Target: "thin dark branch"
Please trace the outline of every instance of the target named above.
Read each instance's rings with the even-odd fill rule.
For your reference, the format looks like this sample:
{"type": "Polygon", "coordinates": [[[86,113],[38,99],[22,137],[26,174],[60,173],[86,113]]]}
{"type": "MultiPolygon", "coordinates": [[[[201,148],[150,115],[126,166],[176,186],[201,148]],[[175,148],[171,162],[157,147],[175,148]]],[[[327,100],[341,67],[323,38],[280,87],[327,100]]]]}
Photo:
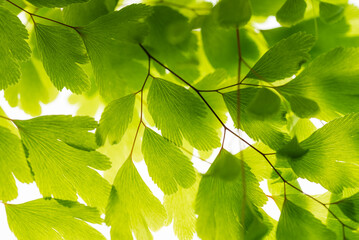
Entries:
{"type": "Polygon", "coordinates": [[[257,84],[241,83],[237,83],[235,84],[234,84],[223,87],[217,89],[205,90],[197,90],[200,92],[217,92],[221,94],[223,94],[223,93],[219,91],[223,90],[237,86],[251,86],[256,87],[273,88],[277,88],[282,86],[275,86],[263,85],[257,84]]]}
{"type": "Polygon", "coordinates": [[[152,58],[148,57],[148,69],[146,77],[142,86],[140,90],[135,93],[135,94],[140,93],[141,97],[140,98],[141,103],[140,104],[140,119],[135,135],[133,143],[131,149],[130,153],[130,157],[132,157],[134,148],[136,143],[137,138],[140,128],[141,124],[143,124],[146,129],[146,126],[143,121],[143,91],[146,84],[148,80],[151,75],[151,59],[152,58]]]}
{"type": "Polygon", "coordinates": [[[16,4],[9,0],[6,0],[6,1],[22,11],[30,15],[30,16],[33,21],[35,25],[36,23],[33,17],[37,17],[46,20],[62,25],[73,29],[77,32],[80,33],[77,28],[77,27],[72,26],[49,18],[32,13],[26,10],[20,6],[16,4]]]}
{"type": "Polygon", "coordinates": [[[13,119],[11,119],[7,117],[0,115],[0,118],[2,118],[9,121],[13,122],[13,119]]]}
{"type": "Polygon", "coordinates": [[[147,55],[149,57],[159,64],[161,66],[166,69],[176,77],[184,83],[194,90],[207,106],[223,127],[229,132],[245,143],[250,147],[260,154],[267,162],[283,182],[308,197],[315,201],[327,209],[328,212],[341,224],[345,227],[350,228],[348,229],[357,230],[354,228],[349,226],[344,223],[336,216],[334,212],[327,207],[324,203],[312,196],[303,192],[303,191],[287,181],[276,168],[267,157],[266,155],[272,155],[270,154],[266,154],[262,152],[254,146],[227,127],[207,101],[202,95],[200,91],[193,86],[184,79],[157,59],[148,52],[147,49],[140,44],[141,47],[147,55]]]}

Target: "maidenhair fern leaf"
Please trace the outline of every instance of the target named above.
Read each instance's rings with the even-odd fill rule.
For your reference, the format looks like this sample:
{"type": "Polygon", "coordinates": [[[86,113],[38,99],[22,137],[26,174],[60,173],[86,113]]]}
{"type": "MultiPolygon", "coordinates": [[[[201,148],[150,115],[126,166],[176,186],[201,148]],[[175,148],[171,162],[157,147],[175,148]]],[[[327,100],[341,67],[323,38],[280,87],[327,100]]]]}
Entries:
{"type": "Polygon", "coordinates": [[[301,20],[303,19],[307,5],[305,0],[286,0],[286,1],[283,6],[279,9],[276,15],[276,18],[279,23],[283,26],[290,26],[295,24],[301,20]]]}
{"type": "Polygon", "coordinates": [[[202,178],[199,187],[197,195],[195,208],[198,215],[197,226],[197,235],[203,239],[239,239],[246,229],[243,229],[242,220],[243,215],[248,209],[252,204],[261,206],[266,202],[266,198],[259,186],[257,179],[251,172],[248,165],[225,150],[223,149],[212,164],[210,168],[202,178]],[[247,196],[244,201],[244,194],[247,196]],[[242,179],[245,175],[245,181],[242,179]]]}
{"type": "Polygon", "coordinates": [[[357,193],[347,198],[345,198],[337,202],[336,204],[347,217],[356,222],[359,222],[359,193],[357,193]]]}
{"type": "Polygon", "coordinates": [[[35,28],[36,36],[39,50],[43,63],[45,69],[51,80],[56,87],[61,90],[65,87],[75,93],[81,93],[90,89],[90,82],[86,74],[79,64],[83,64],[88,61],[85,48],[77,32],[73,29],[62,26],[49,26],[36,23],[35,28]]]}
{"type": "Polygon", "coordinates": [[[146,67],[148,60],[146,55],[137,43],[142,42],[147,32],[147,24],[145,20],[147,16],[151,14],[151,8],[142,4],[138,4],[129,6],[98,18],[85,27],[79,29],[82,38],[86,46],[101,96],[107,101],[111,101],[134,92],[141,88],[143,81],[149,71],[146,67]]]}
{"type": "Polygon", "coordinates": [[[181,151],[178,147],[160,135],[148,128],[146,128],[144,134],[142,142],[142,150],[149,174],[153,180],[161,189],[166,194],[172,194],[178,191],[178,187],[188,188],[194,184],[195,180],[195,172],[191,162],[181,151]]]}
{"type": "Polygon", "coordinates": [[[264,81],[271,82],[289,77],[297,73],[301,67],[303,63],[307,62],[310,58],[309,52],[315,43],[315,39],[313,35],[301,32],[299,32],[294,34],[287,38],[280,41],[267,51],[253,67],[251,71],[247,75],[248,78],[252,78],[259,79],[264,81]]]}
{"type": "Polygon", "coordinates": [[[37,116],[41,114],[42,110],[41,103],[46,104],[52,101],[56,96],[58,92],[56,88],[52,86],[52,84],[46,74],[42,74],[42,71],[37,68],[42,68],[40,61],[35,61],[35,59],[34,59],[18,64],[20,65],[21,75],[20,80],[17,84],[8,87],[5,91],[4,95],[10,106],[14,107],[18,106],[27,113],[33,116],[37,116]]]}
{"type": "Polygon", "coordinates": [[[290,153],[282,154],[287,156],[289,162],[294,171],[299,177],[306,178],[311,181],[319,183],[324,187],[332,192],[339,193],[346,187],[356,187],[359,180],[359,176],[357,173],[359,170],[359,152],[357,147],[359,143],[359,130],[358,113],[354,113],[340,118],[335,119],[316,131],[309,137],[300,143],[295,149],[292,146],[290,153]]]}
{"type": "Polygon", "coordinates": [[[26,41],[28,38],[28,34],[25,27],[17,17],[8,10],[0,6],[0,66],[0,90],[7,88],[10,85],[14,84],[18,82],[21,74],[20,71],[19,61],[26,61],[30,56],[31,51],[27,42],[26,41]]]}
{"type": "Polygon", "coordinates": [[[18,196],[17,187],[15,181],[14,176],[20,181],[25,183],[29,183],[33,181],[33,177],[30,169],[26,160],[25,153],[22,145],[19,138],[13,134],[6,128],[0,126],[0,186],[0,200],[6,202],[14,199],[18,196]]]}
{"type": "MultiPolygon", "coordinates": [[[[285,85],[276,89],[288,100],[291,105],[292,109],[298,116],[302,116],[303,111],[309,112],[313,108],[311,116],[316,115],[320,118],[326,120],[330,120],[342,114],[347,114],[359,111],[358,102],[359,89],[357,82],[359,75],[359,67],[356,63],[359,59],[359,48],[337,48],[329,52],[319,56],[311,62],[305,70],[294,79],[285,85]],[[314,102],[319,106],[315,108],[313,103],[314,102]],[[319,108],[321,111],[317,114],[319,108]]],[[[311,115],[307,114],[303,117],[311,115]]]]}
{"type": "Polygon", "coordinates": [[[188,240],[192,239],[195,232],[196,221],[197,219],[195,214],[194,205],[200,179],[200,176],[198,175],[194,184],[189,188],[185,188],[179,187],[178,191],[173,194],[164,196],[164,206],[167,212],[167,216],[166,225],[170,225],[173,221],[173,228],[174,232],[179,239],[180,240],[188,240]]]}
{"type": "Polygon", "coordinates": [[[288,200],[285,200],[282,209],[281,215],[279,220],[276,234],[278,240],[285,240],[289,239],[298,240],[309,240],[322,239],[335,240],[337,236],[330,230],[319,220],[314,217],[312,213],[300,207],[288,200]]]}
{"type": "Polygon", "coordinates": [[[251,17],[251,10],[250,1],[248,0],[223,0],[219,2],[218,20],[219,22],[222,26],[236,28],[244,26],[250,19],[251,17]]]}
{"type": "Polygon", "coordinates": [[[105,208],[110,190],[110,184],[97,172],[93,169],[104,170],[109,169],[111,165],[107,157],[91,149],[95,145],[95,139],[92,133],[87,132],[97,126],[97,123],[92,119],[88,117],[61,116],[44,116],[27,120],[15,120],[14,122],[18,128],[23,142],[29,153],[29,161],[35,176],[35,180],[39,189],[41,194],[45,197],[52,197],[76,201],[78,197],[77,192],[85,202],[102,210],[105,208]]]}
{"type": "Polygon", "coordinates": [[[65,23],[70,25],[77,26],[83,26],[88,24],[94,20],[99,17],[107,14],[114,10],[119,0],[91,0],[87,2],[71,4],[63,8],[63,16],[65,23]]]}
{"type": "Polygon", "coordinates": [[[148,104],[148,109],[156,125],[162,132],[163,136],[174,142],[177,145],[182,145],[182,136],[194,147],[200,150],[209,150],[220,146],[220,142],[215,130],[206,121],[207,112],[206,107],[203,102],[188,90],[180,86],[162,79],[153,79],[147,98],[148,104]]]}
{"type": "Polygon", "coordinates": [[[96,141],[100,146],[104,144],[108,137],[110,143],[114,144],[119,142],[125,133],[128,127],[132,120],[134,110],[135,100],[136,95],[132,94],[122,98],[112,101],[105,109],[101,117],[100,124],[96,131],[96,141]]]}
{"type": "Polygon", "coordinates": [[[99,240],[105,240],[104,236],[85,222],[95,223],[98,224],[102,223],[102,219],[100,218],[100,214],[96,208],[88,207],[75,202],[52,199],[38,199],[32,201],[20,204],[8,204],[5,206],[10,229],[14,232],[15,236],[20,240],[46,239],[67,240],[86,240],[90,239],[99,240]]]}
{"type": "Polygon", "coordinates": [[[152,195],[152,193],[142,179],[132,161],[131,158],[128,158],[118,172],[115,179],[106,211],[106,216],[105,220],[108,225],[111,226],[111,238],[115,240],[120,239],[133,239],[133,233],[136,239],[150,240],[152,239],[152,235],[149,229],[156,231],[162,227],[166,218],[166,212],[160,201],[152,195]]]}
{"type": "Polygon", "coordinates": [[[344,6],[338,5],[334,5],[334,4],[321,1],[319,5],[320,15],[320,17],[324,22],[329,23],[334,23],[340,21],[344,16],[344,10],[345,10],[344,6]]]}

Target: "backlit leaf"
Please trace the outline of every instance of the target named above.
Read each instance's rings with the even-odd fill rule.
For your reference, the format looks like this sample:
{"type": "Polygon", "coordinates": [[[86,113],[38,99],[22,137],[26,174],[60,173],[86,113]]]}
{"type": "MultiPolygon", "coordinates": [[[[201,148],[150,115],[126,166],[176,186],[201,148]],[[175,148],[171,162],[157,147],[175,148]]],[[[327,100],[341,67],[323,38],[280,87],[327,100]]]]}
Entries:
{"type": "Polygon", "coordinates": [[[244,26],[250,20],[251,16],[251,8],[249,0],[221,0],[219,3],[218,20],[221,25],[225,27],[229,27],[238,28],[244,26]]]}
{"type": "Polygon", "coordinates": [[[357,147],[359,139],[358,137],[359,131],[358,126],[358,114],[356,113],[335,119],[313,133],[311,136],[300,143],[297,151],[287,155],[290,164],[294,171],[299,177],[306,178],[311,181],[319,183],[325,188],[333,192],[338,193],[342,191],[344,187],[356,187],[359,180],[357,172],[359,170],[358,157],[359,153],[357,147]]]}
{"type": "MultiPolygon", "coordinates": [[[[218,22],[217,19],[219,9],[218,6],[213,8],[211,13],[205,17],[201,30],[201,34],[203,43],[203,47],[206,55],[209,61],[214,68],[222,68],[226,70],[229,75],[237,75],[238,71],[238,52],[234,49],[237,49],[236,31],[233,29],[221,27],[218,22]],[[223,46],[219,48],[218,46],[223,46]]],[[[241,49],[242,51],[242,57],[248,60],[257,60],[260,56],[260,52],[258,47],[251,32],[244,28],[239,29],[240,40],[240,44],[247,47],[241,49]]]]}
{"type": "Polygon", "coordinates": [[[52,197],[77,201],[77,193],[88,205],[97,207],[102,210],[105,208],[110,188],[109,183],[97,172],[93,169],[104,170],[110,168],[110,163],[107,157],[93,150],[96,146],[94,134],[88,132],[98,125],[91,117],[75,117],[59,115],[44,116],[27,120],[15,120],[14,122],[18,128],[23,142],[29,153],[29,161],[35,176],[35,180],[41,194],[45,197],[52,197]]]}
{"type": "Polygon", "coordinates": [[[330,3],[323,2],[321,1],[319,5],[320,9],[320,18],[324,21],[328,23],[332,23],[336,22],[340,20],[344,17],[344,7],[339,5],[335,5],[330,3]]]}
{"type": "Polygon", "coordinates": [[[208,150],[220,146],[220,141],[214,129],[207,123],[206,118],[207,112],[205,104],[188,90],[180,86],[162,79],[153,79],[147,98],[148,104],[148,109],[156,125],[162,132],[163,136],[174,142],[177,145],[182,145],[182,136],[194,147],[200,150],[208,150]]]}
{"type": "Polygon", "coordinates": [[[296,240],[321,239],[336,240],[336,235],[330,230],[319,220],[314,217],[312,213],[300,207],[288,200],[285,200],[283,206],[277,229],[277,240],[284,240],[291,239],[296,240]]]}
{"type": "Polygon", "coordinates": [[[142,179],[132,161],[131,158],[128,158],[117,173],[110,196],[109,202],[106,211],[106,216],[105,220],[107,224],[111,226],[111,239],[133,239],[133,233],[137,239],[153,239],[150,230],[155,231],[162,227],[166,218],[166,212],[160,201],[152,195],[152,193],[142,179]]]}
{"type": "Polygon", "coordinates": [[[171,224],[173,219],[173,228],[176,235],[180,240],[188,240],[192,239],[195,232],[196,218],[194,207],[195,200],[198,189],[200,178],[201,177],[197,176],[196,181],[191,187],[187,189],[180,187],[176,193],[169,195],[164,195],[164,206],[167,212],[167,216],[166,225],[171,224]]]}
{"type": "Polygon", "coordinates": [[[252,204],[261,206],[266,202],[266,198],[259,186],[257,179],[251,172],[247,164],[243,162],[225,150],[223,149],[212,164],[206,174],[202,176],[197,195],[195,208],[198,215],[197,226],[197,232],[199,237],[203,239],[240,239],[243,229],[241,223],[242,214],[246,214],[252,204]],[[247,204],[243,199],[244,194],[246,194],[247,204]],[[242,177],[245,176],[245,183],[242,177]],[[244,188],[247,191],[244,193],[244,188]]]}
{"type": "Polygon", "coordinates": [[[177,11],[166,6],[155,6],[153,9],[153,14],[145,20],[149,24],[148,35],[143,44],[146,48],[150,50],[150,53],[172,69],[181,76],[188,80],[189,82],[193,82],[199,75],[198,68],[198,60],[196,55],[197,45],[197,36],[193,33],[187,18],[177,11]]]}
{"type": "Polygon", "coordinates": [[[27,31],[24,26],[21,22],[18,17],[13,14],[8,10],[0,6],[0,66],[0,90],[5,89],[10,85],[17,83],[19,81],[21,73],[19,67],[19,61],[26,61],[30,57],[31,51],[27,42],[25,41],[28,39],[28,35],[27,31]]]}
{"type": "Polygon", "coordinates": [[[279,23],[284,26],[290,26],[295,24],[301,20],[303,19],[304,15],[307,5],[305,1],[306,0],[287,0],[284,4],[279,10],[276,15],[276,18],[279,23]]]}
{"type": "Polygon", "coordinates": [[[7,88],[4,95],[10,106],[14,107],[18,106],[27,113],[33,116],[37,116],[41,114],[42,111],[41,104],[42,103],[46,104],[52,101],[56,96],[58,92],[49,79],[43,71],[40,71],[43,69],[41,63],[38,61],[27,61],[19,64],[22,74],[19,82],[16,84],[7,88]],[[37,69],[41,66],[41,70],[37,69]]]}
{"type": "Polygon", "coordinates": [[[337,205],[345,215],[355,222],[359,222],[359,193],[357,193],[347,198],[340,200],[337,204],[337,205]]]}
{"type": "Polygon", "coordinates": [[[75,26],[83,26],[88,24],[92,21],[101,16],[105,15],[114,10],[118,1],[119,0],[91,0],[81,3],[77,3],[66,6],[63,10],[63,15],[65,23],[75,26]]]}
{"type": "Polygon", "coordinates": [[[132,120],[134,110],[135,100],[136,95],[132,94],[116,100],[115,100],[108,104],[103,113],[101,117],[100,124],[96,131],[96,140],[99,145],[103,145],[108,137],[110,143],[114,144],[119,142],[125,133],[128,127],[132,120]]]}
{"type": "Polygon", "coordinates": [[[179,186],[184,188],[188,188],[194,184],[195,180],[195,172],[191,162],[175,145],[152,130],[146,127],[144,134],[142,144],[142,150],[149,174],[153,180],[161,189],[166,194],[172,194],[178,191],[179,186]]]}
{"type": "Polygon", "coordinates": [[[19,138],[13,134],[6,128],[0,126],[0,176],[1,174],[0,183],[0,200],[6,202],[12,200],[16,198],[18,194],[14,176],[20,181],[25,183],[29,183],[33,181],[30,169],[27,163],[23,147],[21,143],[19,138]]]}
{"type": "Polygon", "coordinates": [[[272,91],[266,88],[262,88],[257,91],[257,92],[253,99],[248,106],[248,113],[256,115],[256,117],[261,118],[265,118],[269,116],[271,116],[275,114],[280,110],[281,102],[279,96],[272,91]]]}
{"type": "Polygon", "coordinates": [[[267,51],[253,67],[251,71],[247,75],[248,78],[253,78],[271,82],[289,77],[297,73],[300,69],[302,64],[306,62],[310,59],[309,51],[313,46],[315,42],[314,36],[301,32],[299,32],[294,34],[287,38],[280,41],[267,51]]]}
{"type": "Polygon", "coordinates": [[[356,62],[359,58],[359,49],[355,48],[337,48],[329,52],[321,55],[312,61],[305,70],[294,79],[287,84],[276,89],[290,102],[292,109],[298,116],[303,117],[313,116],[317,112],[318,108],[314,106],[314,102],[317,104],[320,110],[318,117],[327,121],[339,116],[338,113],[347,114],[359,111],[357,103],[358,101],[359,89],[356,81],[359,76],[359,68],[356,62]],[[314,109],[309,112],[313,105],[314,109]]]}
{"type": "Polygon", "coordinates": [[[36,23],[35,28],[36,36],[39,50],[43,63],[45,69],[51,80],[56,87],[61,90],[65,87],[75,93],[81,93],[90,89],[90,83],[88,77],[79,64],[83,64],[87,62],[87,55],[83,44],[77,32],[73,29],[67,28],[63,26],[49,26],[36,23]]]}
{"type": "Polygon", "coordinates": [[[98,18],[94,21],[79,30],[85,44],[94,72],[101,96],[107,101],[111,101],[134,92],[141,88],[143,82],[148,72],[147,65],[147,57],[145,53],[138,44],[142,41],[147,32],[147,25],[144,19],[151,14],[151,8],[142,4],[132,5],[98,18]]]}
{"type": "Polygon", "coordinates": [[[32,201],[20,204],[6,204],[6,209],[7,217],[10,229],[14,232],[15,236],[20,240],[47,239],[80,240],[92,239],[97,240],[102,240],[106,239],[103,235],[86,223],[87,222],[100,224],[102,221],[100,214],[97,209],[80,204],[76,202],[52,199],[38,199],[32,201]]]}

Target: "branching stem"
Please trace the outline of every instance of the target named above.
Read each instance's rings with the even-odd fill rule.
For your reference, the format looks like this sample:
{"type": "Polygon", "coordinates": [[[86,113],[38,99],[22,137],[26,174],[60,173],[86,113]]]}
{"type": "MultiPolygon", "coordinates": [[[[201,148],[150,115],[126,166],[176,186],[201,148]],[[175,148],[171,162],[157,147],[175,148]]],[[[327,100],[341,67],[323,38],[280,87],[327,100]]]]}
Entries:
{"type": "Polygon", "coordinates": [[[140,44],[140,46],[150,59],[154,60],[156,62],[161,66],[166,69],[177,78],[194,90],[217,119],[225,130],[229,132],[235,136],[246,144],[262,156],[282,181],[282,182],[315,201],[324,207],[344,228],[348,228],[352,230],[356,230],[356,228],[351,227],[347,225],[342,221],[340,219],[327,205],[314,197],[304,192],[286,180],[271,162],[266,155],[274,155],[274,153],[264,153],[244,139],[237,134],[232,130],[225,125],[218,115],[203,96],[200,91],[191,84],[184,79],[156,58],[149,53],[145,47],[140,44]]]}
{"type": "Polygon", "coordinates": [[[77,32],[79,33],[78,28],[61,22],[42,16],[30,12],[18,5],[9,0],[6,0],[6,1],[22,11],[30,15],[31,18],[35,25],[36,23],[33,17],[36,17],[49,21],[65,26],[73,29],[77,32]]]}
{"type": "Polygon", "coordinates": [[[150,72],[151,66],[151,59],[152,58],[148,57],[148,71],[146,77],[142,86],[140,90],[135,93],[136,94],[140,93],[140,102],[141,100],[140,107],[140,120],[137,128],[136,131],[133,143],[131,149],[130,153],[130,157],[132,157],[138,134],[141,126],[141,124],[145,126],[143,127],[146,127],[145,123],[143,121],[143,91],[146,84],[150,76],[152,76],[150,72]]]}

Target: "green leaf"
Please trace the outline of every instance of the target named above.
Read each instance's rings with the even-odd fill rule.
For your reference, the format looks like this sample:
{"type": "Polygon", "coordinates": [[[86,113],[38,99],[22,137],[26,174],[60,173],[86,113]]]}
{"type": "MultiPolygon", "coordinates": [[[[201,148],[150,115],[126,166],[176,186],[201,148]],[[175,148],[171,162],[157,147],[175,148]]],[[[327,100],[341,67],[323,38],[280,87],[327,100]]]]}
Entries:
{"type": "MultiPolygon", "coordinates": [[[[261,32],[270,46],[272,46],[282,39],[286,38],[295,33],[300,32],[305,32],[316,36],[316,43],[310,52],[311,56],[313,57],[338,47],[357,47],[359,43],[359,31],[356,29],[358,17],[358,8],[352,5],[347,5],[345,11],[345,18],[343,18],[337,22],[330,24],[325,23],[317,18],[312,18],[304,21],[289,28],[283,27],[266,30],[261,30],[261,32]]],[[[312,17],[311,12],[308,17],[312,17]]],[[[316,8],[318,12],[318,6],[316,8]]]]}
{"type": "Polygon", "coordinates": [[[264,119],[268,117],[272,116],[280,111],[281,101],[278,95],[271,90],[266,88],[262,88],[257,91],[257,92],[253,99],[250,103],[247,108],[249,114],[253,114],[258,118],[262,118],[264,119]]]}
{"type": "Polygon", "coordinates": [[[316,102],[308,98],[297,95],[292,95],[288,93],[281,92],[290,104],[291,109],[298,117],[303,118],[308,118],[312,117],[316,115],[320,112],[320,108],[316,102]]]}
{"type": "Polygon", "coordinates": [[[111,101],[134,92],[141,88],[143,82],[149,70],[144,66],[148,65],[148,57],[138,44],[142,42],[147,33],[147,25],[145,19],[151,12],[151,8],[142,4],[135,5],[131,5],[120,10],[98,18],[94,21],[79,30],[86,46],[91,63],[93,67],[95,77],[101,96],[107,101],[111,101]]]}
{"type": "Polygon", "coordinates": [[[191,187],[195,181],[196,175],[190,159],[185,156],[180,149],[178,149],[175,145],[152,130],[146,127],[142,142],[142,150],[145,162],[148,168],[148,171],[153,180],[165,194],[172,194],[178,191],[179,186],[186,188],[191,187]]]}
{"type": "Polygon", "coordinates": [[[72,4],[64,8],[63,9],[63,16],[65,23],[74,26],[83,26],[88,24],[99,17],[107,14],[114,10],[117,4],[118,0],[89,0],[89,2],[72,4]]]}
{"type": "MultiPolygon", "coordinates": [[[[209,15],[205,17],[203,25],[201,29],[201,36],[205,53],[209,61],[214,68],[222,68],[226,70],[230,76],[238,75],[238,52],[233,50],[237,48],[236,31],[233,29],[224,28],[220,26],[217,20],[218,12],[219,8],[216,6],[209,15]]],[[[242,57],[248,60],[257,60],[260,56],[259,48],[252,33],[245,28],[241,28],[239,31],[241,45],[246,46],[241,49],[242,57]]]]}
{"type": "Polygon", "coordinates": [[[272,228],[272,227],[271,223],[265,218],[269,218],[268,216],[263,210],[261,211],[256,207],[250,204],[249,203],[246,207],[245,214],[244,219],[245,217],[244,226],[245,231],[243,235],[245,237],[242,239],[254,240],[263,239],[269,232],[270,228],[272,228]]]}
{"type": "Polygon", "coordinates": [[[108,137],[110,143],[113,144],[120,142],[128,127],[132,120],[133,115],[134,111],[135,100],[136,94],[132,94],[113,101],[107,105],[102,115],[100,120],[100,124],[96,131],[96,140],[98,145],[102,146],[105,142],[108,137]]]}
{"type": "Polygon", "coordinates": [[[21,76],[20,81],[16,84],[7,88],[4,95],[10,106],[13,107],[19,106],[25,112],[33,116],[41,115],[42,108],[40,102],[46,104],[52,101],[56,96],[58,92],[56,88],[52,84],[46,74],[42,74],[42,64],[38,61],[32,61],[31,60],[24,62],[20,63],[21,72],[22,72],[21,76]],[[41,69],[38,69],[39,66],[41,69]]]}
{"type": "Polygon", "coordinates": [[[294,112],[299,116],[306,116],[306,114],[301,114],[308,105],[309,102],[316,102],[320,109],[319,118],[328,121],[342,114],[347,114],[359,111],[358,102],[359,89],[356,80],[359,76],[359,67],[356,63],[359,58],[359,48],[337,48],[329,52],[321,55],[312,61],[304,71],[293,80],[283,86],[276,88],[281,94],[288,99],[294,112]],[[292,98],[296,98],[295,102],[292,98]],[[303,111],[297,110],[302,109],[303,111]]]}
{"type": "Polygon", "coordinates": [[[107,157],[92,149],[96,146],[94,134],[88,132],[96,127],[97,123],[91,117],[76,117],[57,115],[51,116],[44,116],[27,120],[15,120],[14,122],[18,128],[23,142],[29,153],[29,161],[35,176],[35,180],[39,189],[41,194],[45,197],[49,197],[53,196],[60,199],[77,200],[77,193],[88,205],[97,207],[102,210],[105,208],[108,195],[110,190],[110,186],[106,180],[97,172],[93,169],[104,170],[110,168],[110,162],[107,157]]]}
{"type": "Polygon", "coordinates": [[[152,8],[146,5],[142,4],[131,4],[131,5],[98,18],[92,22],[83,29],[79,30],[86,35],[82,37],[86,38],[88,34],[102,38],[106,41],[113,39],[135,43],[137,44],[142,42],[148,31],[148,27],[146,23],[146,18],[152,14],[152,8]]]}
{"type": "Polygon", "coordinates": [[[247,24],[251,17],[251,8],[249,0],[223,0],[219,2],[218,20],[221,26],[228,27],[239,28],[247,24]]]}
{"type": "Polygon", "coordinates": [[[150,17],[146,19],[146,23],[148,23],[149,27],[148,35],[143,44],[150,52],[155,57],[189,82],[193,82],[199,75],[197,54],[196,53],[198,46],[197,47],[198,40],[195,34],[192,30],[187,18],[175,10],[165,6],[155,6],[153,9],[153,13],[150,17]]]}
{"type": "Polygon", "coordinates": [[[105,220],[108,225],[111,226],[111,239],[133,239],[133,233],[136,239],[152,239],[152,235],[149,229],[156,231],[162,227],[166,218],[166,211],[158,199],[152,195],[152,193],[142,179],[130,158],[128,158],[118,172],[115,179],[106,211],[106,216],[105,220]]]}
{"type": "Polygon", "coordinates": [[[319,5],[320,15],[320,17],[324,22],[329,23],[333,23],[337,22],[343,18],[344,16],[344,7],[339,5],[336,5],[324,2],[321,1],[319,5]]]}
{"type": "Polygon", "coordinates": [[[267,17],[273,15],[271,16],[275,15],[278,10],[284,4],[285,0],[250,0],[252,9],[252,14],[255,16],[267,17]]]}
{"type": "Polygon", "coordinates": [[[266,197],[260,188],[257,179],[251,172],[247,164],[242,161],[223,149],[222,150],[210,167],[206,174],[202,176],[197,195],[195,208],[198,215],[197,224],[197,234],[202,239],[239,239],[243,230],[242,224],[242,214],[248,214],[249,208],[252,204],[262,206],[266,201],[266,197]],[[244,202],[244,188],[248,203],[244,202]],[[243,180],[243,175],[245,178],[245,183],[243,180]],[[245,212],[242,211],[245,206],[245,212]]]}
{"type": "Polygon", "coordinates": [[[87,2],[90,0],[26,0],[35,6],[38,7],[47,7],[51,8],[60,7],[64,7],[71,4],[76,3],[80,3],[87,2]]]}
{"type": "Polygon", "coordinates": [[[301,20],[303,19],[307,5],[305,1],[306,0],[287,0],[284,4],[279,10],[276,15],[276,18],[279,23],[283,26],[289,26],[293,25],[297,23],[301,20]]]}
{"type": "Polygon", "coordinates": [[[100,233],[85,222],[100,224],[102,220],[97,209],[85,206],[75,202],[51,199],[47,200],[43,199],[38,199],[36,200],[20,204],[9,204],[5,205],[9,227],[14,233],[18,240],[49,239],[80,240],[90,239],[99,240],[105,240],[105,237],[100,233]]]}
{"type": "Polygon", "coordinates": [[[16,15],[13,14],[8,10],[0,6],[0,66],[1,64],[0,73],[0,90],[5,89],[10,85],[17,83],[19,81],[21,73],[20,72],[19,61],[25,61],[30,58],[31,51],[27,42],[26,41],[28,38],[28,33],[24,26],[16,15]]]}
{"type": "Polygon", "coordinates": [[[157,127],[162,131],[162,135],[177,145],[182,145],[182,136],[194,147],[200,150],[209,150],[220,146],[220,141],[214,129],[207,123],[206,118],[207,112],[205,104],[188,90],[180,86],[162,79],[153,79],[147,98],[148,105],[148,109],[157,127]]]}
{"type": "Polygon", "coordinates": [[[0,176],[1,174],[0,183],[0,200],[6,202],[14,199],[18,196],[17,189],[15,181],[14,176],[20,181],[25,183],[29,183],[33,181],[33,178],[29,167],[27,163],[23,147],[19,138],[11,133],[7,128],[0,127],[0,176]]]}
{"type": "Polygon", "coordinates": [[[324,225],[321,221],[314,217],[312,213],[300,207],[288,200],[285,200],[283,206],[280,218],[278,224],[277,231],[276,235],[278,240],[284,240],[291,239],[296,240],[321,239],[336,240],[336,235],[324,225]]]}
{"type": "Polygon", "coordinates": [[[359,170],[358,158],[359,154],[357,146],[359,143],[358,114],[356,113],[335,119],[316,131],[308,138],[299,144],[298,151],[303,151],[300,149],[304,149],[308,152],[303,155],[299,154],[299,157],[292,157],[287,159],[294,171],[299,177],[306,178],[310,181],[319,183],[325,188],[335,193],[341,192],[344,187],[356,187],[359,180],[359,176],[357,173],[359,170]]]}
{"type": "Polygon", "coordinates": [[[87,61],[87,57],[85,48],[78,33],[73,29],[62,26],[49,26],[36,23],[35,29],[38,47],[43,63],[45,69],[51,80],[57,89],[61,90],[65,87],[77,94],[87,91],[90,87],[90,82],[86,74],[79,64],[85,64],[87,61]]]}
{"type": "Polygon", "coordinates": [[[284,147],[277,151],[277,155],[283,155],[287,157],[295,159],[300,157],[307,153],[309,151],[308,149],[304,149],[300,146],[296,137],[294,137],[291,141],[287,143],[284,147]]]}
{"type": "Polygon", "coordinates": [[[272,117],[267,119],[259,118],[255,115],[248,112],[248,107],[251,103],[260,90],[261,89],[249,87],[251,88],[246,88],[240,89],[240,105],[238,108],[238,92],[234,91],[223,94],[223,98],[226,105],[236,128],[239,128],[246,132],[248,135],[250,137],[256,141],[260,140],[266,144],[270,147],[275,150],[280,148],[291,139],[284,129],[284,125],[286,124],[285,113],[283,107],[272,117]],[[240,121],[238,127],[238,109],[240,112],[240,121]]]}
{"type": "Polygon", "coordinates": [[[167,216],[166,225],[170,225],[173,219],[173,230],[177,237],[181,240],[188,240],[192,239],[195,232],[195,227],[197,218],[195,214],[194,205],[199,183],[200,178],[201,177],[197,176],[196,181],[191,187],[187,189],[180,187],[176,193],[169,195],[164,195],[164,206],[167,212],[167,216]]]}
{"type": "Polygon", "coordinates": [[[336,204],[347,217],[356,222],[359,222],[359,193],[357,193],[347,198],[345,198],[337,202],[337,204],[336,204]]]}
{"type": "Polygon", "coordinates": [[[294,126],[291,128],[290,133],[291,137],[296,137],[300,143],[301,140],[302,141],[310,136],[313,132],[317,130],[317,129],[310,119],[297,119],[294,126]]]}
{"type": "Polygon", "coordinates": [[[271,82],[289,77],[297,73],[300,69],[302,64],[306,62],[310,59],[310,55],[308,53],[315,43],[315,39],[312,35],[300,32],[294,34],[287,38],[280,41],[268,50],[261,58],[253,67],[246,77],[249,78],[253,78],[271,82]]]}

